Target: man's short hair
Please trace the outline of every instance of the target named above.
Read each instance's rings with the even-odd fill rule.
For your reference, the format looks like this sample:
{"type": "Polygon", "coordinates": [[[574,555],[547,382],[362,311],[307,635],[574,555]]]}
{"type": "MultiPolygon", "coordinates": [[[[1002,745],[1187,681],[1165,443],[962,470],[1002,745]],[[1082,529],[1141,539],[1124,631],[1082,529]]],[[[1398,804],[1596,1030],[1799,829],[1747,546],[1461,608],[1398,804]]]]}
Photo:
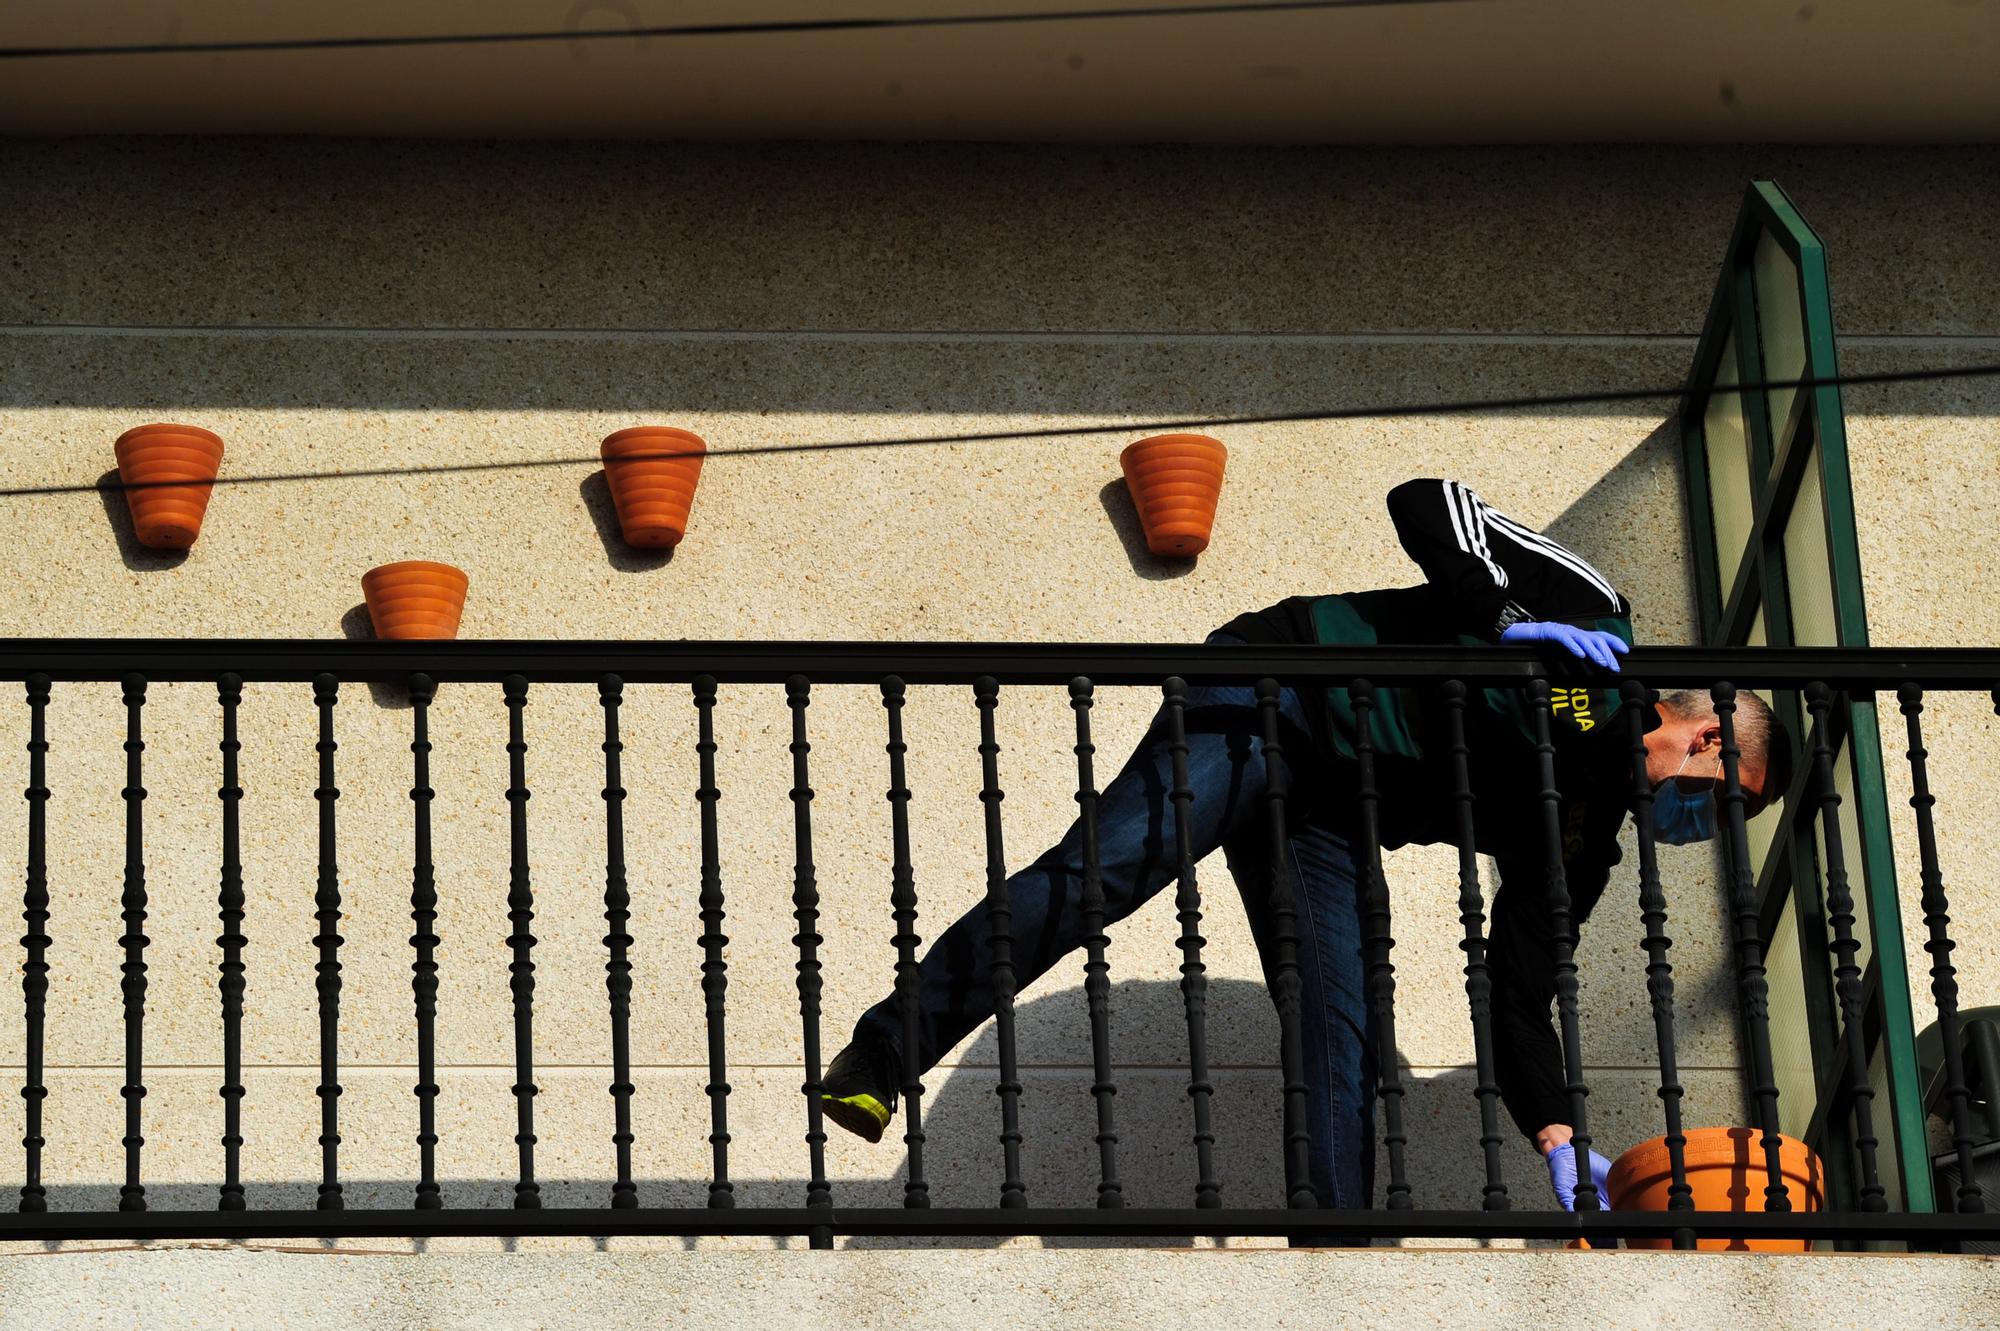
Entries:
{"type": "MultiPolygon", "coordinates": [[[[1759,694],[1741,689],[1736,694],[1736,710],[1733,723],[1734,736],[1741,755],[1750,762],[1761,765],[1765,774],[1763,789],[1766,807],[1781,800],[1789,788],[1793,772],[1792,739],[1787,729],[1759,694]]],[[[1714,716],[1713,700],[1706,690],[1687,689],[1664,694],[1661,701],[1674,715],[1690,719],[1714,716]]]]}

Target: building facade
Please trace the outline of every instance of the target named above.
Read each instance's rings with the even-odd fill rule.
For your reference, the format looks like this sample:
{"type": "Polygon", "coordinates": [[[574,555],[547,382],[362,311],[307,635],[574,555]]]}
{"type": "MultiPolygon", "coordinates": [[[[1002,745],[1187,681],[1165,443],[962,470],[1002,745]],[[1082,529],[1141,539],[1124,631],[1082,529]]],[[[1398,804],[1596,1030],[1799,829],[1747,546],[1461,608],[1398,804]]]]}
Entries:
{"type": "MultiPolygon", "coordinates": [[[[1190,644],[1237,613],[1287,596],[1416,581],[1382,497],[1398,480],[1448,475],[1589,557],[1634,603],[1641,644],[1702,642],[1677,393],[1688,378],[1735,216],[1751,181],[1777,181],[1825,243],[1840,371],[1865,376],[2000,362],[2000,178],[1973,116],[1957,144],[1695,143],[1523,147],[455,140],[213,135],[0,140],[0,505],[16,537],[0,548],[0,635],[181,640],[371,637],[359,575],[389,560],[436,559],[470,575],[464,639],[1190,644]],[[1193,562],[1148,554],[1117,451],[1157,422],[1263,417],[1210,429],[1231,451],[1212,546],[1193,562]],[[179,420],[226,443],[222,476],[197,543],[182,557],[137,542],[113,465],[125,429],[179,420]],[[641,423],[682,426],[711,448],[685,540],[669,558],[623,543],[598,459],[598,440],[641,423]],[[1658,398],[1497,407],[1506,400],[1660,389],[1658,398]]],[[[341,1239],[342,1264],[248,1271],[241,1253],[9,1258],[9,1311],[154,1324],[272,1299],[305,1326],[364,1306],[456,1326],[493,1300],[493,1325],[536,1325],[538,1296],[618,1324],[680,1308],[823,1321],[857,1286],[918,1314],[992,1306],[1049,1324],[1254,1308],[1275,1324],[1338,1302],[1351,1316],[1531,1315],[1562,1325],[1549,1284],[1579,1284],[1611,1321],[1706,1324],[1750,1307],[1969,1324],[1993,1301],[1991,1267],[1975,1258],[1262,1254],[1242,1269],[1193,1253],[852,1252],[813,1270],[758,1239],[439,1240],[391,1278],[351,1250],[398,1242],[341,1239]],[[134,1280],[207,1291],[179,1308],[151,1306],[134,1280]],[[87,1263],[102,1303],[82,1302],[62,1262],[87,1263]]],[[[126,1175],[127,706],[115,682],[58,683],[47,707],[49,967],[42,1174],[53,1211],[116,1206],[126,1175]]],[[[248,684],[239,711],[245,891],[241,1176],[251,1208],[311,1208],[322,1178],[322,710],[306,684],[248,684]]],[[[501,687],[445,682],[428,710],[437,906],[437,1176],[450,1205],[506,1207],[517,1193],[509,715],[501,687]]],[[[644,1206],[699,1206],[711,1195],[710,1056],[703,1028],[701,716],[685,686],[631,686],[622,705],[625,862],[631,898],[632,1173],[644,1206]]],[[[589,684],[532,685],[524,711],[540,1194],[547,1206],[603,1206],[616,1179],[606,1012],[603,705],[589,684]]],[[[730,1167],[739,1205],[801,1206],[809,1185],[798,1010],[794,714],[780,688],[724,683],[713,710],[720,882],[726,898],[730,1167]]],[[[1878,645],[1988,648],[2000,639],[2000,376],[1853,384],[1840,389],[1869,639],[1878,645]]],[[[215,938],[223,803],[212,687],[160,683],[145,698],[145,1186],[156,1208],[215,1203],[225,1103],[215,938]]],[[[408,1206],[415,1173],[410,700],[393,682],[341,687],[337,725],[340,1167],[348,1206],[408,1206]]],[[[1449,846],[1394,852],[1386,867],[1412,1196],[1435,1210],[1478,1209],[1484,1172],[1465,1000],[1456,854],[1449,846]]],[[[896,975],[884,706],[862,685],[817,687],[805,715],[829,1053],[896,975]]],[[[1192,1198],[1179,922],[1171,892],[1110,931],[1111,1025],[1124,1197],[1133,1206],[1183,1206],[1192,1198]]],[[[1203,865],[1217,1161],[1226,1206],[1282,1205],[1279,1028],[1221,858],[1203,865]]],[[[1681,1078],[1688,1123],[1752,1123],[1728,899],[1712,850],[1661,850],[1671,915],[1681,1078]]],[[[921,935],[987,892],[980,714],[967,687],[912,685],[905,720],[912,864],[921,935]]],[[[1581,1029],[1594,1134],[1609,1154],[1662,1131],[1637,877],[1615,884],[1580,935],[1581,1029]]],[[[1022,1180],[1035,1205],[1090,1207],[1100,1185],[1082,955],[1019,998],[1022,1180]]],[[[2000,953],[1979,887],[1999,873],[2000,800],[1982,771],[2000,727],[1983,693],[1939,694],[1924,715],[1962,1004],[2000,1004],[2000,953]]],[[[1060,686],[1007,688],[995,715],[1010,868],[1076,816],[1070,698],[1060,686]]],[[[926,1087],[928,1180],[938,1207],[989,1207],[1001,1184],[995,1033],[957,1049],[926,1087]]],[[[1917,1026],[1934,1017],[1902,718],[1880,708],[1892,851],[1917,1026]]],[[[824,1161],[836,1206],[894,1206],[903,1199],[903,1151],[834,1134],[824,1161]]],[[[1101,766],[1123,756],[1156,704],[1140,689],[1102,689],[1093,717],[1101,766]]],[[[1549,1207],[1546,1172],[1506,1128],[1503,1173],[1518,1207],[1549,1207]]],[[[0,1062],[23,1080],[26,1028],[18,989],[0,1010],[0,1062]]],[[[30,708],[0,707],[0,749],[27,775],[30,708]]],[[[33,801],[0,806],[0,847],[27,844],[33,801]]]]}

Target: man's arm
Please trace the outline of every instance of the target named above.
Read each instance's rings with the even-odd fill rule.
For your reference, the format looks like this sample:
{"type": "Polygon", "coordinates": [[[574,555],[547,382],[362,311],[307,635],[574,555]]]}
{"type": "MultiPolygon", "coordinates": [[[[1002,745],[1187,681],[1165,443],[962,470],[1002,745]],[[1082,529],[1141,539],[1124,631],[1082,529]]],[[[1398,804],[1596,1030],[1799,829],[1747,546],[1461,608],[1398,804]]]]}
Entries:
{"type": "Polygon", "coordinates": [[[1496,560],[1472,491],[1452,480],[1421,478],[1401,483],[1388,494],[1386,504],[1402,547],[1421,568],[1429,585],[1446,594],[1441,600],[1450,607],[1454,628],[1459,632],[1494,640],[1510,624],[1536,617],[1512,599],[1509,572],[1496,560]]]}
{"type": "MultiPolygon", "coordinates": [[[[1547,868],[1544,863],[1509,857],[1499,861],[1500,887],[1493,904],[1487,956],[1493,991],[1493,1038],[1495,1069],[1503,1101],[1518,1129],[1543,1153],[1569,1139],[1572,1114],[1561,1044],[1550,1018],[1555,993],[1552,927],[1546,892],[1547,868]]],[[[1605,890],[1610,867],[1577,862],[1569,866],[1564,877],[1571,897],[1572,920],[1579,928],[1605,890]]]]}
{"type": "Polygon", "coordinates": [[[1396,486],[1386,501],[1402,547],[1424,572],[1428,584],[1442,592],[1456,631],[1495,642],[1514,623],[1629,615],[1629,606],[1605,577],[1567,547],[1497,512],[1468,487],[1447,479],[1419,478],[1396,486]]]}

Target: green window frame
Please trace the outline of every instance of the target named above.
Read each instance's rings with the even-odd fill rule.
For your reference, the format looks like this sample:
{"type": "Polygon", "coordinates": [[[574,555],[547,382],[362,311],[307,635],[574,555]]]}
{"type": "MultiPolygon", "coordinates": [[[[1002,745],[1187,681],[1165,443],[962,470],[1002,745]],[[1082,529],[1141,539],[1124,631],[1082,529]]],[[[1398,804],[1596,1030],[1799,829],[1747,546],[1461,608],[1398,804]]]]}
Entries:
{"type": "MultiPolygon", "coordinates": [[[[1683,473],[1702,637],[1707,645],[1868,645],[1868,636],[1841,399],[1837,384],[1835,340],[1824,246],[1783,190],[1771,181],[1751,183],[1732,233],[1680,406],[1683,473]]],[[[1797,693],[1779,692],[1768,699],[1793,736],[1794,778],[1783,802],[1750,823],[1750,842],[1771,991],[1772,1050],[1783,1130],[1808,1142],[1825,1160],[1833,1206],[1853,1207],[1859,1189],[1826,912],[1808,717],[1797,693]]],[[[1872,696],[1841,697],[1830,713],[1842,839],[1848,854],[1863,961],[1864,1040],[1869,1054],[1880,1170],[1892,1206],[1930,1212],[1934,1205],[1876,711],[1872,696]]]]}

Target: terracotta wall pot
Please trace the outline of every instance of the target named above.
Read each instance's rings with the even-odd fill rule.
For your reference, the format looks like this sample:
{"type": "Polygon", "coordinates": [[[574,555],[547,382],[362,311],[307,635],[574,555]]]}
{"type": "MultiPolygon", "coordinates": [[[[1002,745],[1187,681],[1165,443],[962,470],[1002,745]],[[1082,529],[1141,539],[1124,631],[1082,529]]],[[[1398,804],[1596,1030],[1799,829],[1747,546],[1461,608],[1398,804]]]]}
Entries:
{"type": "MultiPolygon", "coordinates": [[[[1687,1129],[1685,1152],[1686,1174],[1697,1211],[1763,1211],[1767,1178],[1760,1131],[1745,1127],[1687,1129]]],[[[1664,1138],[1655,1138],[1628,1149],[1614,1164],[1607,1179],[1612,1209],[1667,1211],[1671,1172],[1664,1138]]],[[[1801,1141],[1785,1135],[1781,1143],[1781,1168],[1793,1212],[1816,1212],[1823,1209],[1825,1183],[1822,1165],[1815,1153],[1801,1141]]],[[[1703,1251],[1802,1252],[1810,1245],[1803,1239],[1741,1240],[1703,1239],[1697,1245],[1703,1251]]],[[[1633,1248],[1671,1248],[1670,1240],[1627,1240],[1633,1248]]]]}
{"type": "Polygon", "coordinates": [[[704,439],[690,432],[672,427],[642,426],[619,430],[603,440],[600,452],[625,543],[638,548],[673,548],[683,539],[706,450],[704,439]]]}
{"type": "Polygon", "coordinates": [[[139,543],[156,550],[185,550],[193,544],[199,533],[224,450],[220,437],[195,425],[147,424],[128,430],[117,439],[114,446],[120,477],[139,543]]]}
{"type": "Polygon", "coordinates": [[[1211,437],[1193,434],[1168,434],[1141,439],[1122,450],[1120,461],[1130,493],[1141,520],[1150,552],[1163,556],[1194,556],[1209,545],[1227,455],[1224,445],[1211,437]]]}
{"type": "Polygon", "coordinates": [[[377,638],[388,640],[450,639],[456,638],[468,586],[468,575],[451,565],[426,561],[403,561],[375,568],[362,575],[362,589],[377,638]]]}

